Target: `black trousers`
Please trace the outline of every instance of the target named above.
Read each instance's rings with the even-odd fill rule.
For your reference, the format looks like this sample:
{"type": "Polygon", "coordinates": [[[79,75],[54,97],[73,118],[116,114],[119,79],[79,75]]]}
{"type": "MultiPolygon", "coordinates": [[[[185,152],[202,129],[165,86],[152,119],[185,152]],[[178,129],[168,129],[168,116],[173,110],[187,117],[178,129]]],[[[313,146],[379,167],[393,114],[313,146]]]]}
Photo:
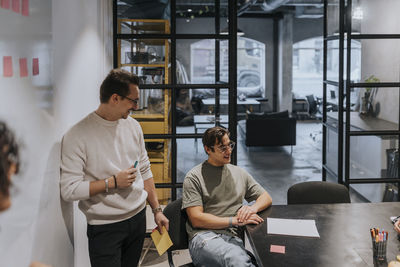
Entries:
{"type": "Polygon", "coordinates": [[[90,262],[92,267],[130,267],[137,266],[139,261],[145,236],[146,226],[146,216],[145,209],[144,209],[136,215],[126,220],[115,223],[100,225],[87,225],[87,235],[88,237],[90,262]]]}

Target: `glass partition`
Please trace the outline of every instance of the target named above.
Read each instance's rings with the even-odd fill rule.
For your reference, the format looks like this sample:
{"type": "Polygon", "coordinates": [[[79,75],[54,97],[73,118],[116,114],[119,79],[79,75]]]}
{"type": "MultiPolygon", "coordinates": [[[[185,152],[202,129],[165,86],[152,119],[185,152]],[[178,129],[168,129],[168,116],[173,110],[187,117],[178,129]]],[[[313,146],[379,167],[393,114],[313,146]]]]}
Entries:
{"type": "Polygon", "coordinates": [[[365,34],[400,34],[400,28],[396,25],[400,25],[400,18],[398,15],[398,11],[400,8],[400,2],[396,0],[352,0],[352,32],[356,34],[358,33],[365,34]]]}

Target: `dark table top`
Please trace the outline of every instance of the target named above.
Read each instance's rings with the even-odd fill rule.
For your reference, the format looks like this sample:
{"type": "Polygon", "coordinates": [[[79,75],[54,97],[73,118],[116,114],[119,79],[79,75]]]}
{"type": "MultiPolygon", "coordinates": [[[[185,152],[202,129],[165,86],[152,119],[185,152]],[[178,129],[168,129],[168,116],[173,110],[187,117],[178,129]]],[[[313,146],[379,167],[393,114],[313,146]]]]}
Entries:
{"type": "Polygon", "coordinates": [[[391,203],[372,203],[313,205],[280,205],[272,206],[259,214],[266,221],[259,225],[246,225],[246,232],[258,263],[260,266],[302,266],[306,267],[321,266],[325,267],[362,266],[387,266],[387,262],[375,262],[372,255],[372,244],[370,234],[370,228],[378,227],[389,232],[387,247],[387,261],[395,260],[396,255],[400,254],[400,243],[389,217],[400,215],[400,202],[391,203]],[[314,219],[321,238],[316,238],[276,235],[268,235],[266,218],[273,218],[296,219],[314,219]],[[270,245],[280,245],[286,247],[286,254],[270,253],[270,245]]]}

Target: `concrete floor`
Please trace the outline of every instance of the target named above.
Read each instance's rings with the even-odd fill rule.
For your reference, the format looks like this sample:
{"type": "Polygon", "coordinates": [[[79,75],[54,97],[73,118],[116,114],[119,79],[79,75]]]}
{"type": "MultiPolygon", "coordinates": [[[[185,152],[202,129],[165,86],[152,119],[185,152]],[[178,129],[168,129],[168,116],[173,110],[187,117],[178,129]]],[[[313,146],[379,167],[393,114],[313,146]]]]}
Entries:
{"type": "MultiPolygon", "coordinates": [[[[242,136],[238,136],[237,152],[238,158],[238,165],[245,169],[269,192],[272,197],[274,205],[283,205],[287,204],[287,191],[290,186],[297,183],[307,181],[320,181],[322,178],[321,170],[322,162],[322,127],[320,123],[313,121],[297,121],[297,145],[293,147],[293,153],[289,147],[246,147],[242,136]]],[[[198,140],[198,151],[196,152],[194,140],[178,140],[178,180],[182,180],[185,174],[190,168],[206,159],[205,154],[201,146],[201,140],[198,140]]],[[[160,257],[155,251],[150,250],[143,262],[141,266],[168,266],[166,254],[160,257]]],[[[190,261],[187,251],[183,251],[178,258],[179,262],[183,264],[190,261]]],[[[351,202],[355,203],[365,201],[350,189],[351,202]]],[[[178,132],[193,132],[192,127],[182,127],[178,132]]]]}

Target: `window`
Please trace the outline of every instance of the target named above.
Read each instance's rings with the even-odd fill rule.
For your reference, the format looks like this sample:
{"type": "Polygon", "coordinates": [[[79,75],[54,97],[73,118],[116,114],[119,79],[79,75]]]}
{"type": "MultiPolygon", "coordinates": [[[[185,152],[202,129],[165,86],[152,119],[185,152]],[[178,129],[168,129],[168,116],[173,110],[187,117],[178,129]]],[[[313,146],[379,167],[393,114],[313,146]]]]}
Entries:
{"type": "MultiPolygon", "coordinates": [[[[323,61],[323,42],[322,37],[315,37],[298,42],[293,45],[293,89],[292,91],[296,97],[303,97],[307,95],[313,95],[318,97],[322,97],[323,61]]],[[[339,47],[338,40],[329,41],[327,73],[328,79],[335,81],[337,80],[339,61],[339,47]]],[[[351,80],[357,82],[361,80],[361,43],[353,39],[351,45],[352,50],[351,57],[351,80]]]]}
{"type": "MultiPolygon", "coordinates": [[[[237,70],[238,96],[243,94],[247,97],[263,97],[265,94],[265,44],[245,37],[238,37],[237,52],[237,70]]],[[[191,44],[190,48],[191,52],[191,60],[190,64],[191,82],[195,84],[207,84],[215,82],[215,60],[214,62],[215,49],[214,40],[204,39],[191,44]]],[[[229,65],[228,58],[228,41],[225,40],[220,42],[220,81],[224,82],[228,82],[228,69],[229,65]]],[[[203,97],[213,97],[214,92],[202,89],[201,93],[203,97]]],[[[195,94],[200,94],[200,90],[196,90],[195,94]]],[[[227,94],[221,94],[221,97],[227,97],[227,94]]]]}

